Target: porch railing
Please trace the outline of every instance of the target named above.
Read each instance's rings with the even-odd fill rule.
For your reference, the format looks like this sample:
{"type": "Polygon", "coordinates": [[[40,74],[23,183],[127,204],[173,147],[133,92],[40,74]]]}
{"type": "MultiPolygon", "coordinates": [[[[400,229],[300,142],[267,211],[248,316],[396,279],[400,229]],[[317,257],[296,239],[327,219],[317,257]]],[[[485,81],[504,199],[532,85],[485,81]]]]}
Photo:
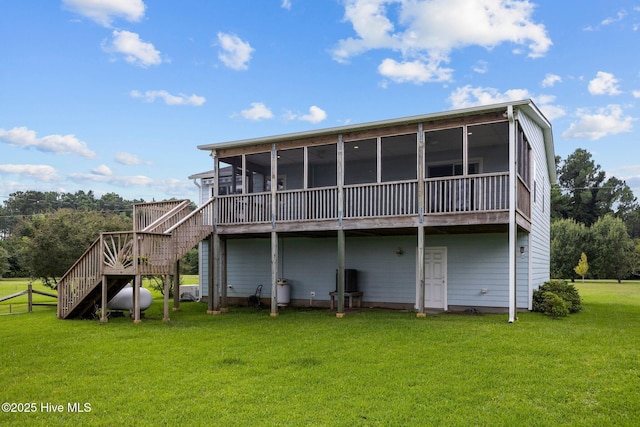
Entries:
{"type": "Polygon", "coordinates": [[[278,204],[277,217],[277,221],[300,221],[337,219],[338,215],[337,187],[327,187],[325,188],[317,188],[305,190],[290,190],[277,193],[277,200],[278,204]]]}
{"type": "Polygon", "coordinates": [[[398,182],[374,184],[368,184],[348,186],[344,188],[344,198],[345,202],[344,213],[345,218],[354,218],[377,217],[409,215],[416,215],[418,211],[417,181],[410,181],[406,182],[398,182]]]}
{"type": "MultiPolygon", "coordinates": [[[[426,179],[424,214],[447,214],[500,211],[508,210],[509,192],[509,175],[505,172],[454,177],[426,179]]],[[[396,182],[350,185],[344,187],[343,218],[367,218],[417,215],[420,211],[418,200],[418,181],[414,180],[396,182]]],[[[326,187],[314,189],[278,191],[276,197],[277,205],[275,222],[329,220],[338,218],[338,187],[326,187]]],[[[271,192],[240,195],[227,195],[218,197],[218,224],[224,225],[268,223],[272,221],[271,206],[271,192]]]]}
{"type": "Polygon", "coordinates": [[[486,174],[461,177],[453,177],[429,179],[425,182],[425,214],[447,214],[454,213],[499,211],[508,209],[509,193],[509,176],[507,172],[498,174],[486,174]]]}

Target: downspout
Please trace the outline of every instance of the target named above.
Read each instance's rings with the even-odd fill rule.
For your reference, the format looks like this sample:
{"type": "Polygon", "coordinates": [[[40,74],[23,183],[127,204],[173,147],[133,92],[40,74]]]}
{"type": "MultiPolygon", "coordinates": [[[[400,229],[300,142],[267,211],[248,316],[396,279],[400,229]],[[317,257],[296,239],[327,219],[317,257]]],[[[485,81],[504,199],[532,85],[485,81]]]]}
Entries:
{"type": "Polygon", "coordinates": [[[199,190],[198,189],[198,194],[199,204],[202,204],[202,185],[198,183],[197,179],[193,179],[193,184],[197,186],[199,190]]]}
{"type": "Polygon", "coordinates": [[[517,319],[516,312],[517,308],[516,303],[516,245],[517,241],[516,216],[516,194],[517,188],[516,181],[517,177],[516,172],[517,161],[516,142],[516,127],[513,106],[509,105],[507,108],[507,115],[509,123],[509,219],[508,254],[509,276],[509,284],[508,295],[509,301],[508,305],[509,315],[508,323],[512,323],[517,319]]]}

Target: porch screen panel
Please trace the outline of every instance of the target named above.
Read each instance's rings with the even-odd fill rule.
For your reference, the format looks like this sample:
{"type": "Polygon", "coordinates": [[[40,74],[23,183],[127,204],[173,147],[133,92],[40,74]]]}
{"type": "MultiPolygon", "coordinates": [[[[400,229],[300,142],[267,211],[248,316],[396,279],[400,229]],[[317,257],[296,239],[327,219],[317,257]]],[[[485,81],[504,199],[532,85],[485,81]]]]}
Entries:
{"type": "Polygon", "coordinates": [[[417,179],[417,134],[408,134],[406,135],[391,136],[381,138],[381,178],[382,182],[409,180],[413,180],[417,179]]]}
{"type": "Polygon", "coordinates": [[[463,127],[430,131],[425,131],[425,166],[426,178],[433,178],[459,175],[463,174],[460,166],[463,162],[463,127]]]}
{"type": "Polygon", "coordinates": [[[308,152],[308,188],[328,187],[337,185],[337,144],[328,144],[326,145],[311,146],[307,148],[308,152]]]}
{"type": "Polygon", "coordinates": [[[247,154],[245,159],[246,167],[246,177],[247,193],[259,193],[271,190],[270,189],[271,171],[271,155],[268,151],[263,153],[247,154]]]}
{"type": "Polygon", "coordinates": [[[232,157],[220,158],[219,166],[218,187],[218,194],[222,196],[232,194],[238,194],[242,193],[243,180],[242,179],[242,156],[234,156],[232,157]]]}
{"type": "Polygon", "coordinates": [[[302,189],[304,188],[304,148],[297,148],[278,151],[277,164],[278,162],[278,175],[280,183],[285,190],[302,189]]]}
{"type": "Polygon", "coordinates": [[[453,128],[429,131],[425,131],[425,172],[427,180],[426,185],[426,209],[428,213],[443,213],[464,210],[464,200],[460,199],[460,191],[458,191],[462,181],[442,178],[463,175],[463,127],[453,128]]]}
{"type": "Polygon", "coordinates": [[[371,139],[344,142],[344,181],[345,185],[368,183],[375,183],[377,180],[377,140],[375,138],[371,139]]]}
{"type": "Polygon", "coordinates": [[[509,126],[507,121],[502,122],[485,124],[480,125],[468,126],[467,130],[468,148],[469,174],[482,173],[507,172],[509,169],[508,157],[509,159],[509,126]]]}

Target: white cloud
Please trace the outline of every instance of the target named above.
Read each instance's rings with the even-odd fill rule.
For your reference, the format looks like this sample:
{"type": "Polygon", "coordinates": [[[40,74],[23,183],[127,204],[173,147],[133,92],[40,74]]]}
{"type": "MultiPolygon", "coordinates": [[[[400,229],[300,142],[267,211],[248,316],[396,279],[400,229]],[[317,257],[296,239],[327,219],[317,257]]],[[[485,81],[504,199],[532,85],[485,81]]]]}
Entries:
{"type": "Polygon", "coordinates": [[[162,63],[160,52],[156,50],[153,44],[148,42],[142,41],[137,33],[130,32],[125,30],[120,31],[114,30],[112,34],[112,41],[110,45],[103,42],[103,49],[108,52],[118,53],[124,55],[124,60],[136,66],[145,67],[153,65],[158,65],[162,63]]]}
{"type": "Polygon", "coordinates": [[[398,83],[411,82],[411,83],[420,84],[427,82],[435,82],[450,81],[453,70],[446,68],[441,68],[438,63],[433,62],[425,64],[419,60],[411,61],[406,61],[399,63],[392,59],[387,58],[379,65],[378,70],[380,74],[398,83]]]}
{"type": "Polygon", "coordinates": [[[630,116],[625,116],[622,109],[619,105],[613,104],[606,107],[598,109],[594,114],[587,109],[581,109],[577,110],[578,121],[572,123],[568,129],[562,135],[563,138],[571,139],[586,138],[593,140],[597,140],[609,135],[614,135],[620,133],[632,131],[632,125],[635,119],[630,116]]]}
{"type": "Polygon", "coordinates": [[[115,161],[121,164],[126,165],[137,165],[141,164],[150,165],[152,164],[152,162],[146,161],[141,160],[137,155],[125,152],[118,152],[115,157],[115,161]]]}
{"type": "Polygon", "coordinates": [[[299,120],[308,122],[313,123],[318,123],[324,121],[327,117],[326,111],[314,105],[309,108],[309,114],[303,115],[299,117],[299,120]]]}
{"type": "Polygon", "coordinates": [[[292,6],[291,1],[292,0],[282,0],[281,5],[281,7],[285,9],[290,10],[292,6]]]}
{"type": "Polygon", "coordinates": [[[95,152],[89,150],[86,143],[78,139],[73,134],[65,135],[48,135],[38,139],[36,132],[25,127],[16,127],[7,131],[0,128],[0,141],[25,148],[34,148],[39,151],[60,154],[76,154],[88,158],[95,158],[95,152]]]}
{"type": "Polygon", "coordinates": [[[562,82],[562,78],[558,75],[550,73],[548,73],[542,82],[542,87],[552,87],[557,83],[558,83],[562,82]]]}
{"type": "Polygon", "coordinates": [[[306,121],[312,123],[318,123],[323,121],[327,118],[327,114],[324,110],[314,105],[309,108],[309,114],[300,115],[288,110],[283,115],[284,120],[290,121],[297,120],[302,121],[306,121]]]}
{"type": "Polygon", "coordinates": [[[385,59],[379,68],[381,72],[386,71],[388,77],[397,76],[394,80],[420,83],[432,78],[440,82],[443,78],[451,79],[451,70],[438,71],[442,63],[448,63],[451,51],[470,46],[479,46],[490,49],[503,43],[510,43],[528,48],[530,58],[544,56],[552,43],[543,24],[536,24],[532,19],[534,5],[527,1],[507,0],[346,0],[344,20],[352,24],[356,37],[340,40],[332,52],[334,60],[346,63],[351,57],[373,49],[388,49],[401,53],[403,60],[385,59]]]}
{"type": "Polygon", "coordinates": [[[245,118],[250,120],[257,121],[264,119],[269,119],[273,118],[273,114],[269,108],[265,104],[257,102],[253,102],[255,103],[251,103],[251,108],[247,109],[241,111],[241,115],[245,118]]]}
{"type": "Polygon", "coordinates": [[[622,10],[617,13],[615,17],[609,17],[605,19],[600,24],[604,26],[608,25],[621,21],[626,17],[627,13],[626,11],[622,10]]]}
{"type": "Polygon", "coordinates": [[[481,60],[476,62],[476,63],[472,68],[474,72],[481,74],[486,74],[488,71],[488,63],[485,61],[481,60]]]}
{"type": "Polygon", "coordinates": [[[549,95],[534,95],[525,89],[511,89],[501,93],[498,89],[487,87],[473,87],[470,85],[458,88],[453,91],[448,99],[453,109],[459,109],[492,104],[532,99],[540,109],[547,119],[552,120],[566,115],[564,108],[554,105],[555,100],[555,96],[549,95]]]}
{"type": "Polygon", "coordinates": [[[73,173],[68,175],[69,180],[85,185],[95,183],[110,185],[124,188],[137,187],[142,187],[159,190],[171,196],[182,197],[187,193],[192,191],[193,184],[188,181],[173,178],[159,179],[155,179],[142,175],[127,176],[107,175],[93,172],[91,173],[73,173]]]}
{"type": "Polygon", "coordinates": [[[618,81],[613,74],[607,72],[599,71],[594,79],[589,82],[588,88],[589,92],[593,95],[616,95],[621,93],[618,86],[618,81]]]}
{"type": "Polygon", "coordinates": [[[634,98],[640,98],[640,90],[634,90],[632,93],[634,98]]]}
{"type": "Polygon", "coordinates": [[[15,164],[0,164],[0,175],[17,175],[23,177],[28,177],[42,181],[55,181],[59,180],[58,172],[52,166],[46,165],[15,164]]]}
{"type": "Polygon", "coordinates": [[[497,89],[488,87],[473,87],[469,85],[455,89],[451,94],[448,100],[454,109],[468,108],[470,107],[528,99],[532,97],[528,90],[524,89],[513,89],[500,93],[497,89]]]}
{"type": "Polygon", "coordinates": [[[131,176],[104,175],[91,173],[73,173],[68,175],[69,179],[75,182],[91,182],[106,183],[120,187],[143,186],[147,186],[153,183],[154,179],[141,175],[131,176]]]}
{"type": "Polygon", "coordinates": [[[97,175],[108,176],[112,175],[112,173],[111,169],[107,166],[103,164],[97,167],[92,169],[91,172],[92,173],[97,175]]]}
{"type": "Polygon", "coordinates": [[[201,106],[206,102],[206,98],[194,94],[192,95],[186,95],[181,93],[177,95],[173,95],[164,90],[159,90],[147,91],[143,93],[137,90],[132,90],[129,95],[134,98],[141,98],[148,102],[153,102],[158,98],[164,100],[165,104],[170,106],[177,105],[182,105],[201,106]]]}
{"type": "Polygon", "coordinates": [[[161,180],[153,182],[153,186],[161,190],[166,194],[175,196],[180,198],[184,198],[186,194],[191,193],[194,187],[192,183],[183,179],[168,178],[168,179],[161,180]]]}
{"type": "Polygon", "coordinates": [[[84,16],[106,27],[110,27],[115,18],[122,18],[131,22],[138,22],[143,18],[145,11],[145,3],[141,0],[63,0],[63,6],[68,9],[74,12],[84,16]]]}
{"type": "Polygon", "coordinates": [[[219,58],[226,66],[235,70],[247,70],[250,59],[254,50],[249,43],[242,40],[237,36],[235,35],[218,32],[218,40],[222,49],[222,50],[218,55],[219,58]]]}

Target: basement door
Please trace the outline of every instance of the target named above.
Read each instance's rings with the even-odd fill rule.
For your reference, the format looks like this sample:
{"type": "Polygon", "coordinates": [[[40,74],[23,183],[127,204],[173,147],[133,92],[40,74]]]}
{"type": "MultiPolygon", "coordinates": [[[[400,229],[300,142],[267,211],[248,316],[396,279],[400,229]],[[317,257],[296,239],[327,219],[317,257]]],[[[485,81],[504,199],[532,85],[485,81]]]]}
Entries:
{"type": "Polygon", "coordinates": [[[425,307],[447,310],[447,279],[446,275],[447,269],[447,247],[426,247],[425,252],[425,307]]]}

